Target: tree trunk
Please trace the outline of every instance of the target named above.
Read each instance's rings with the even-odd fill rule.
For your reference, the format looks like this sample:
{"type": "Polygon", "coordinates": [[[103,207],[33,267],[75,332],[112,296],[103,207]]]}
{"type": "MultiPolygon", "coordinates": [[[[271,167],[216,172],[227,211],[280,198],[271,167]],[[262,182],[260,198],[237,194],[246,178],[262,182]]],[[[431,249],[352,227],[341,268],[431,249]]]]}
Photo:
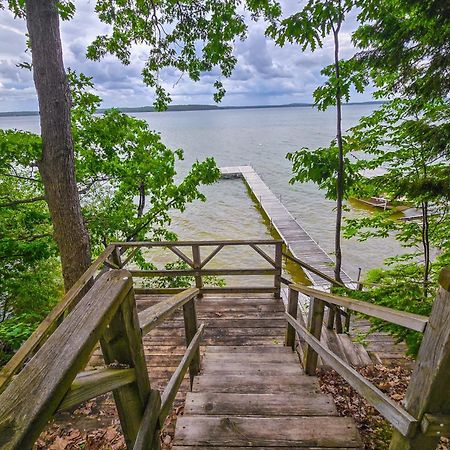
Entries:
{"type": "Polygon", "coordinates": [[[90,263],[90,252],[89,237],[82,218],[80,202],[75,175],[74,156],[70,117],[70,92],[63,62],[58,12],[55,0],[26,0],[26,18],[32,53],[33,73],[39,104],[42,142],[42,156],[38,164],[53,225],[54,235],[60,253],[65,289],[68,290],[78,279],[88,267],[90,263]]]}
{"type": "MultiPolygon", "coordinates": [[[[344,157],[342,137],[342,111],[341,92],[338,84],[336,95],[336,125],[337,129],[336,138],[338,149],[338,165],[336,199],[336,215],[335,238],[335,279],[341,283],[342,252],[341,247],[341,235],[342,219],[344,188],[344,157]]],[[[337,81],[339,83],[340,74],[339,57],[339,32],[341,23],[339,23],[333,33],[334,39],[334,57],[335,73],[337,81]]]]}
{"type": "Polygon", "coordinates": [[[424,254],[424,264],[423,285],[423,289],[424,297],[427,297],[428,293],[428,287],[430,267],[430,253],[429,230],[428,207],[428,202],[422,202],[422,242],[424,254]]]}

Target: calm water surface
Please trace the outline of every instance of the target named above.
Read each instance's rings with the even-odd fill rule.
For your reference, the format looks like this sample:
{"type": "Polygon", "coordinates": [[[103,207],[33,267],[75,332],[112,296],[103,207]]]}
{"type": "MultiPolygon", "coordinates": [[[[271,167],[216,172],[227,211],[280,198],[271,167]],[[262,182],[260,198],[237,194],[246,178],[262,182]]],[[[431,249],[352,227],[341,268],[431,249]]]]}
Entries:
{"type": "MultiPolygon", "coordinates": [[[[147,121],[151,128],[161,133],[164,142],[173,148],[184,148],[186,159],[179,164],[179,173],[185,172],[193,161],[213,156],[219,166],[252,165],[266,183],[312,236],[327,252],[332,253],[334,244],[334,203],[325,199],[323,193],[312,184],[297,184],[293,186],[288,183],[291,173],[291,165],[284,155],[302,147],[326,146],[335,134],[334,114],[332,110],[321,112],[311,108],[277,108],[273,109],[260,109],[147,113],[136,114],[136,116],[147,121]]],[[[183,239],[209,239],[270,238],[270,232],[241,180],[223,180],[216,184],[203,189],[208,198],[206,203],[197,202],[189,206],[183,214],[175,212],[171,227],[183,239]]],[[[392,239],[373,239],[362,244],[353,240],[343,242],[344,268],[351,277],[356,277],[359,266],[364,270],[381,265],[384,258],[401,252],[401,247],[392,239]]],[[[35,132],[39,131],[38,117],[9,117],[0,119],[0,128],[16,128],[35,132]]],[[[353,105],[344,107],[344,127],[348,128],[357,122],[360,117],[370,113],[374,107],[369,105],[353,105]]],[[[346,215],[351,217],[371,214],[367,210],[352,203],[346,215]]]]}

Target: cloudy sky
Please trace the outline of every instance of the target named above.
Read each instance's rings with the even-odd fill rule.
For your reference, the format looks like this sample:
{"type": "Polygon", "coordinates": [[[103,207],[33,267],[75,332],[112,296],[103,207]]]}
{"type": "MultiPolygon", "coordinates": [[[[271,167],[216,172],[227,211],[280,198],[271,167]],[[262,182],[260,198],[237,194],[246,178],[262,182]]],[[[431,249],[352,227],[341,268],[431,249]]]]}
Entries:
{"type": "MultiPolygon", "coordinates": [[[[222,105],[265,105],[312,101],[312,91],[322,82],[319,69],[332,62],[333,52],[331,39],[326,40],[324,47],[313,53],[302,53],[297,46],[276,47],[271,40],[264,37],[265,24],[250,22],[248,38],[243,42],[237,42],[235,51],[238,61],[234,74],[224,82],[227,93],[222,105]]],[[[124,68],[114,57],[108,57],[99,62],[92,62],[85,58],[86,47],[97,35],[108,32],[107,27],[98,21],[93,10],[94,0],[76,0],[77,9],[74,19],[61,25],[64,53],[65,66],[93,77],[98,94],[103,97],[103,107],[151,105],[153,101],[153,92],[141,82],[141,70],[146,57],[144,48],[137,49],[131,65],[124,68]]],[[[7,11],[0,9],[0,111],[37,110],[37,101],[30,71],[18,68],[17,64],[31,59],[29,53],[25,51],[25,23],[7,11]]],[[[184,77],[179,80],[179,74],[166,70],[162,75],[165,85],[171,93],[174,104],[211,104],[215,77],[207,74],[200,81],[195,83],[184,77]]],[[[357,22],[351,16],[343,26],[341,37],[341,57],[349,57],[355,52],[349,37],[357,22]]],[[[354,96],[353,101],[371,100],[370,93],[354,96]]],[[[301,1],[284,0],[291,7],[300,7],[301,1]]]]}

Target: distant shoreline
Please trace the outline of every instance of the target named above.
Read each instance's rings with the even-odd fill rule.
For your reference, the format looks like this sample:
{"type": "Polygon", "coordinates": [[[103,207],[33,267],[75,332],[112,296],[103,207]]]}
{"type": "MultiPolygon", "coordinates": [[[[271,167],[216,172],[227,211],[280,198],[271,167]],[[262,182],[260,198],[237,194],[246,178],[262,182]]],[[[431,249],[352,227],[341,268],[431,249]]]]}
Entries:
{"type": "MultiPolygon", "coordinates": [[[[269,105],[234,106],[228,106],[206,105],[199,104],[183,105],[170,105],[166,112],[181,111],[221,110],[257,109],[287,108],[306,107],[313,107],[313,103],[290,103],[292,104],[269,105]]],[[[151,106],[145,106],[141,107],[117,107],[121,112],[128,113],[134,113],[155,112],[155,108],[151,106]]],[[[0,112],[0,117],[39,116],[39,111],[10,111],[8,112],[0,112]]],[[[385,103],[382,101],[369,101],[365,102],[350,102],[343,105],[379,105],[385,103]]],[[[97,112],[102,113],[111,108],[101,108],[97,112]]]]}

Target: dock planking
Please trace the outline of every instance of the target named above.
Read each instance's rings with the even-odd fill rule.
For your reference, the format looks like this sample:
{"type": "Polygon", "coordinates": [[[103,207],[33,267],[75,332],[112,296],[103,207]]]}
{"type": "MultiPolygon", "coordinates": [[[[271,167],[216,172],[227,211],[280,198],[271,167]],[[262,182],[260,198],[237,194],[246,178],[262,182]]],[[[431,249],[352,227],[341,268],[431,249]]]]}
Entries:
{"type": "MultiPolygon", "coordinates": [[[[264,182],[254,169],[250,166],[237,166],[233,167],[220,167],[222,178],[241,178],[248,187],[258,204],[286,245],[289,251],[293,256],[318,269],[330,277],[334,278],[334,262],[331,258],[292,215],[264,182]]],[[[329,287],[329,283],[325,281],[319,276],[305,269],[304,270],[306,275],[313,285],[318,286],[329,287]]],[[[349,284],[353,282],[348,275],[343,272],[341,276],[342,280],[345,284],[349,284]]]]}

